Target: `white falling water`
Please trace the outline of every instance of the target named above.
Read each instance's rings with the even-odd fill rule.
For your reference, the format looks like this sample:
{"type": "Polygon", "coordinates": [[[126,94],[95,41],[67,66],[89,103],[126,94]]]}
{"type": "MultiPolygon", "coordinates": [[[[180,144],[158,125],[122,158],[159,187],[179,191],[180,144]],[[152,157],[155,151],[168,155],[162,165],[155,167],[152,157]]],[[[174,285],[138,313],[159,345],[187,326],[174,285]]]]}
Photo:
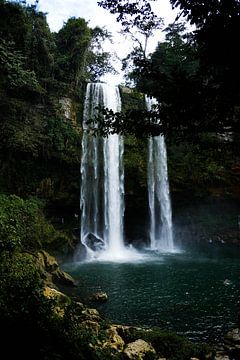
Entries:
{"type": "Polygon", "coordinates": [[[97,115],[98,110],[95,107],[103,106],[116,112],[121,110],[121,101],[118,87],[100,83],[88,84],[85,99],[83,126],[84,130],[82,142],[81,179],[81,197],[80,201],[81,215],[81,241],[87,251],[87,258],[97,258],[116,259],[124,257],[125,251],[123,235],[124,195],[123,151],[123,141],[122,137],[116,134],[110,135],[104,139],[100,137],[87,133],[87,121],[97,115]]]}
{"type": "MultiPolygon", "coordinates": [[[[152,250],[159,250],[165,252],[170,252],[174,251],[172,217],[171,202],[170,198],[168,177],[167,158],[167,154],[164,136],[160,135],[149,139],[148,148],[148,193],[150,216],[150,229],[149,233],[150,237],[150,245],[152,250]]],[[[146,97],[146,102],[147,110],[151,110],[153,105],[156,104],[156,100],[146,97]]]]}
{"type": "MultiPolygon", "coordinates": [[[[104,239],[106,239],[108,249],[108,254],[113,257],[119,256],[124,252],[123,229],[124,201],[124,182],[123,159],[123,138],[117,134],[113,134],[104,139],[104,179],[105,177],[104,186],[104,202],[105,210],[104,214],[105,224],[104,239]]],[[[118,87],[114,87],[105,85],[104,92],[104,106],[116,112],[121,110],[121,101],[118,87]]]]}

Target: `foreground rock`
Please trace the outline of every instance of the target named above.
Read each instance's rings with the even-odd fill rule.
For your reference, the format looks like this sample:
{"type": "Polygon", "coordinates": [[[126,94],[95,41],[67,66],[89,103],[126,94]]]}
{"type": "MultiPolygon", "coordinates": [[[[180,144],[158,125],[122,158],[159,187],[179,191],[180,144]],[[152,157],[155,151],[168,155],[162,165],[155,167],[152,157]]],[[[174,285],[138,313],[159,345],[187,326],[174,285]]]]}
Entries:
{"type": "Polygon", "coordinates": [[[139,339],[129,344],[128,343],[124,351],[125,356],[130,360],[141,360],[145,358],[146,357],[150,357],[156,355],[156,352],[152,345],[141,339],[139,339]]]}

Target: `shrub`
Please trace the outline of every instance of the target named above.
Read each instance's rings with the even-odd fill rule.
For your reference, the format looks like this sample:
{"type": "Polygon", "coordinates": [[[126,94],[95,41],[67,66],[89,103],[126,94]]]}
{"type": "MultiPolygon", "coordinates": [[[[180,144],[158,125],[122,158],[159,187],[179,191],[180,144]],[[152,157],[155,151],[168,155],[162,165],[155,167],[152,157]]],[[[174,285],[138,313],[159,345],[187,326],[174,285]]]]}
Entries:
{"type": "Polygon", "coordinates": [[[41,209],[41,201],[34,199],[24,200],[17,196],[13,195],[8,196],[4,195],[0,195],[0,251],[27,250],[35,250],[40,248],[45,244],[49,244],[56,240],[62,239],[67,240],[65,234],[58,232],[54,228],[45,218],[41,209]]]}

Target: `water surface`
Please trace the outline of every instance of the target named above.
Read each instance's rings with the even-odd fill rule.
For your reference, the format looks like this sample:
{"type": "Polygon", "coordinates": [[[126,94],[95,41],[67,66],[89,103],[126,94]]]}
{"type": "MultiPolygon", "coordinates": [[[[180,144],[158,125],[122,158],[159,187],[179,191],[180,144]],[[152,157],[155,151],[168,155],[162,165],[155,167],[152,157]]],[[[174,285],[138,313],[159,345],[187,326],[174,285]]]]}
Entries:
{"type": "Polygon", "coordinates": [[[97,291],[106,291],[110,299],[104,304],[93,304],[101,313],[114,322],[131,325],[154,326],[173,330],[195,341],[202,341],[215,342],[220,341],[228,329],[235,326],[239,309],[240,279],[240,250],[225,246],[209,246],[205,248],[173,254],[161,254],[150,252],[146,252],[140,257],[131,262],[131,260],[118,262],[97,261],[93,262],[71,263],[65,264],[64,268],[76,279],[80,280],[77,292],[85,300],[97,291]]]}

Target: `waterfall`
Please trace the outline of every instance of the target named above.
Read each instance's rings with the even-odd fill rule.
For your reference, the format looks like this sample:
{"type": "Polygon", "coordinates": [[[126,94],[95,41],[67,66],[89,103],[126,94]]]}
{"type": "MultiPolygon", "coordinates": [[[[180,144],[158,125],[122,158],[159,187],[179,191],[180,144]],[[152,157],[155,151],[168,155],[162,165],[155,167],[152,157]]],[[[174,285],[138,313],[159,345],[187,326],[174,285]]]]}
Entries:
{"type": "MultiPolygon", "coordinates": [[[[148,194],[150,218],[150,227],[149,232],[151,249],[170,252],[174,251],[173,236],[172,215],[171,202],[170,198],[168,176],[167,159],[167,154],[164,136],[160,135],[149,139],[148,148],[148,194]]],[[[147,110],[150,111],[155,103],[156,105],[156,100],[146,97],[146,102],[147,110]]]]}
{"type": "Polygon", "coordinates": [[[86,248],[88,258],[94,258],[103,253],[111,258],[119,257],[124,250],[123,231],[124,197],[123,149],[123,141],[122,137],[116,134],[112,134],[105,138],[93,135],[87,131],[88,127],[87,123],[89,119],[93,119],[97,115],[98,111],[97,107],[103,106],[116,112],[121,110],[121,101],[118,87],[109,85],[102,83],[92,83],[87,85],[84,107],[83,122],[82,154],[81,165],[81,195],[80,199],[81,217],[81,242],[86,248]]]}

